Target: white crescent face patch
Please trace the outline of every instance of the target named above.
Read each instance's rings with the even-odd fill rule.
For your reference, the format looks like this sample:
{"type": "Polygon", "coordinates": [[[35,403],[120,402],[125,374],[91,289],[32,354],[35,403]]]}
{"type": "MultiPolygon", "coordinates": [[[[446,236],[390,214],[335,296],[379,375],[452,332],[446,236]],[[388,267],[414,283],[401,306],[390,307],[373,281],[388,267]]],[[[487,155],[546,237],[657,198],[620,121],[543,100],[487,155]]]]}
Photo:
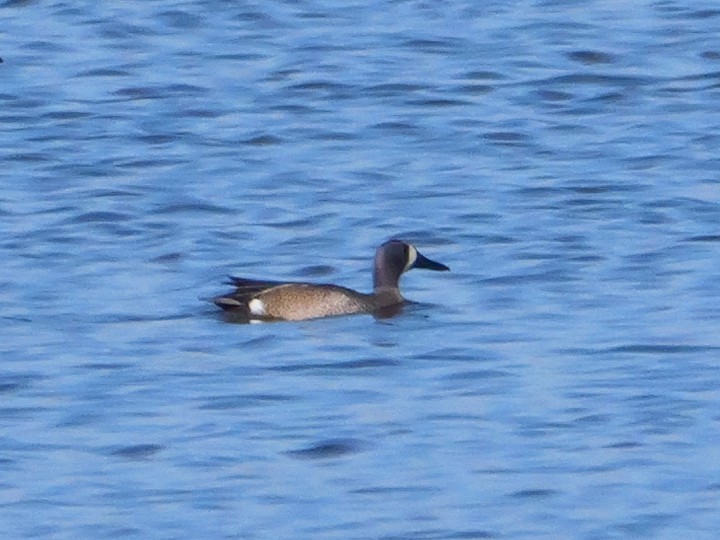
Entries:
{"type": "Polygon", "coordinates": [[[408,244],[408,260],[402,272],[404,272],[410,269],[417,259],[417,250],[412,244],[408,244]]]}

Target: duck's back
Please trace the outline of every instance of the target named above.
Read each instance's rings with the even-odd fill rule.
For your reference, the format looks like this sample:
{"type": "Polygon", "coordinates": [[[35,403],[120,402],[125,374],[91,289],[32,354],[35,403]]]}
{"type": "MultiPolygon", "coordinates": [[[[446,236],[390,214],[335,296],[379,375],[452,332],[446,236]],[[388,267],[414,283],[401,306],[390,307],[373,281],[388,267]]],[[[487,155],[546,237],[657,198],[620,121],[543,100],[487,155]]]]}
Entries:
{"type": "Polygon", "coordinates": [[[338,315],[373,311],[375,307],[372,296],[363,294],[341,286],[325,284],[282,283],[234,278],[232,282],[238,288],[232,293],[219,297],[214,300],[218,306],[228,311],[236,312],[249,318],[259,318],[293,320],[303,320],[338,315]]]}

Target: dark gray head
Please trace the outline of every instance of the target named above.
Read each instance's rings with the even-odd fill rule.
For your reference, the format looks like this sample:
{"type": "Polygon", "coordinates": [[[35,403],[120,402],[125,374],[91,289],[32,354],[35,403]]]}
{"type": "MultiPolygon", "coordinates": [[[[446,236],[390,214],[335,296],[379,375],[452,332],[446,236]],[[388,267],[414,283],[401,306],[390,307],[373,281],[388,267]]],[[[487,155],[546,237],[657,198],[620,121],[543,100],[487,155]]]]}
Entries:
{"type": "Polygon", "coordinates": [[[440,263],[431,260],[422,255],[413,245],[400,240],[390,240],[379,247],[375,255],[373,276],[374,288],[377,289],[382,287],[397,288],[400,276],[405,272],[413,268],[421,268],[438,271],[449,271],[448,267],[440,263]]]}

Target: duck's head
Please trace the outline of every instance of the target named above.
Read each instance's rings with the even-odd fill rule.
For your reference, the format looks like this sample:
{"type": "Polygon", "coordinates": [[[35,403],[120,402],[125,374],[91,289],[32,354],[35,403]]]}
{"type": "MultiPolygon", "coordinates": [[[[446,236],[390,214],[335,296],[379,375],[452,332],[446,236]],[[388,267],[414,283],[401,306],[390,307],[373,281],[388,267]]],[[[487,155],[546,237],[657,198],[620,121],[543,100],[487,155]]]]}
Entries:
{"type": "Polygon", "coordinates": [[[395,239],[386,242],[379,247],[375,255],[373,276],[375,289],[384,288],[398,288],[400,276],[405,272],[414,268],[419,268],[440,271],[450,271],[447,266],[429,259],[420,253],[414,245],[400,240],[395,239]]]}

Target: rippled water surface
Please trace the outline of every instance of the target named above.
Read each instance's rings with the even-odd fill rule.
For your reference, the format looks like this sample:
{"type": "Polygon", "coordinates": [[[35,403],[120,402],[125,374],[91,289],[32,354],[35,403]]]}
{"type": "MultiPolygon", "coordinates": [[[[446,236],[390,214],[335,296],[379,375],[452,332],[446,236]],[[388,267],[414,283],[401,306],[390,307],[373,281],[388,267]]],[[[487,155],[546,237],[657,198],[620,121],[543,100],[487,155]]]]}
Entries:
{"type": "Polygon", "coordinates": [[[0,6],[0,319],[0,520],[5,538],[613,539],[617,538],[714,539],[720,529],[720,71],[720,10],[716,2],[487,1],[282,2],[47,2],[8,0],[0,6]],[[403,281],[404,294],[419,303],[390,319],[355,316],[296,323],[228,324],[205,299],[223,291],[224,275],[333,282],[368,291],[373,250],[390,236],[412,240],[427,256],[451,266],[452,273],[412,271],[403,281]]]}

